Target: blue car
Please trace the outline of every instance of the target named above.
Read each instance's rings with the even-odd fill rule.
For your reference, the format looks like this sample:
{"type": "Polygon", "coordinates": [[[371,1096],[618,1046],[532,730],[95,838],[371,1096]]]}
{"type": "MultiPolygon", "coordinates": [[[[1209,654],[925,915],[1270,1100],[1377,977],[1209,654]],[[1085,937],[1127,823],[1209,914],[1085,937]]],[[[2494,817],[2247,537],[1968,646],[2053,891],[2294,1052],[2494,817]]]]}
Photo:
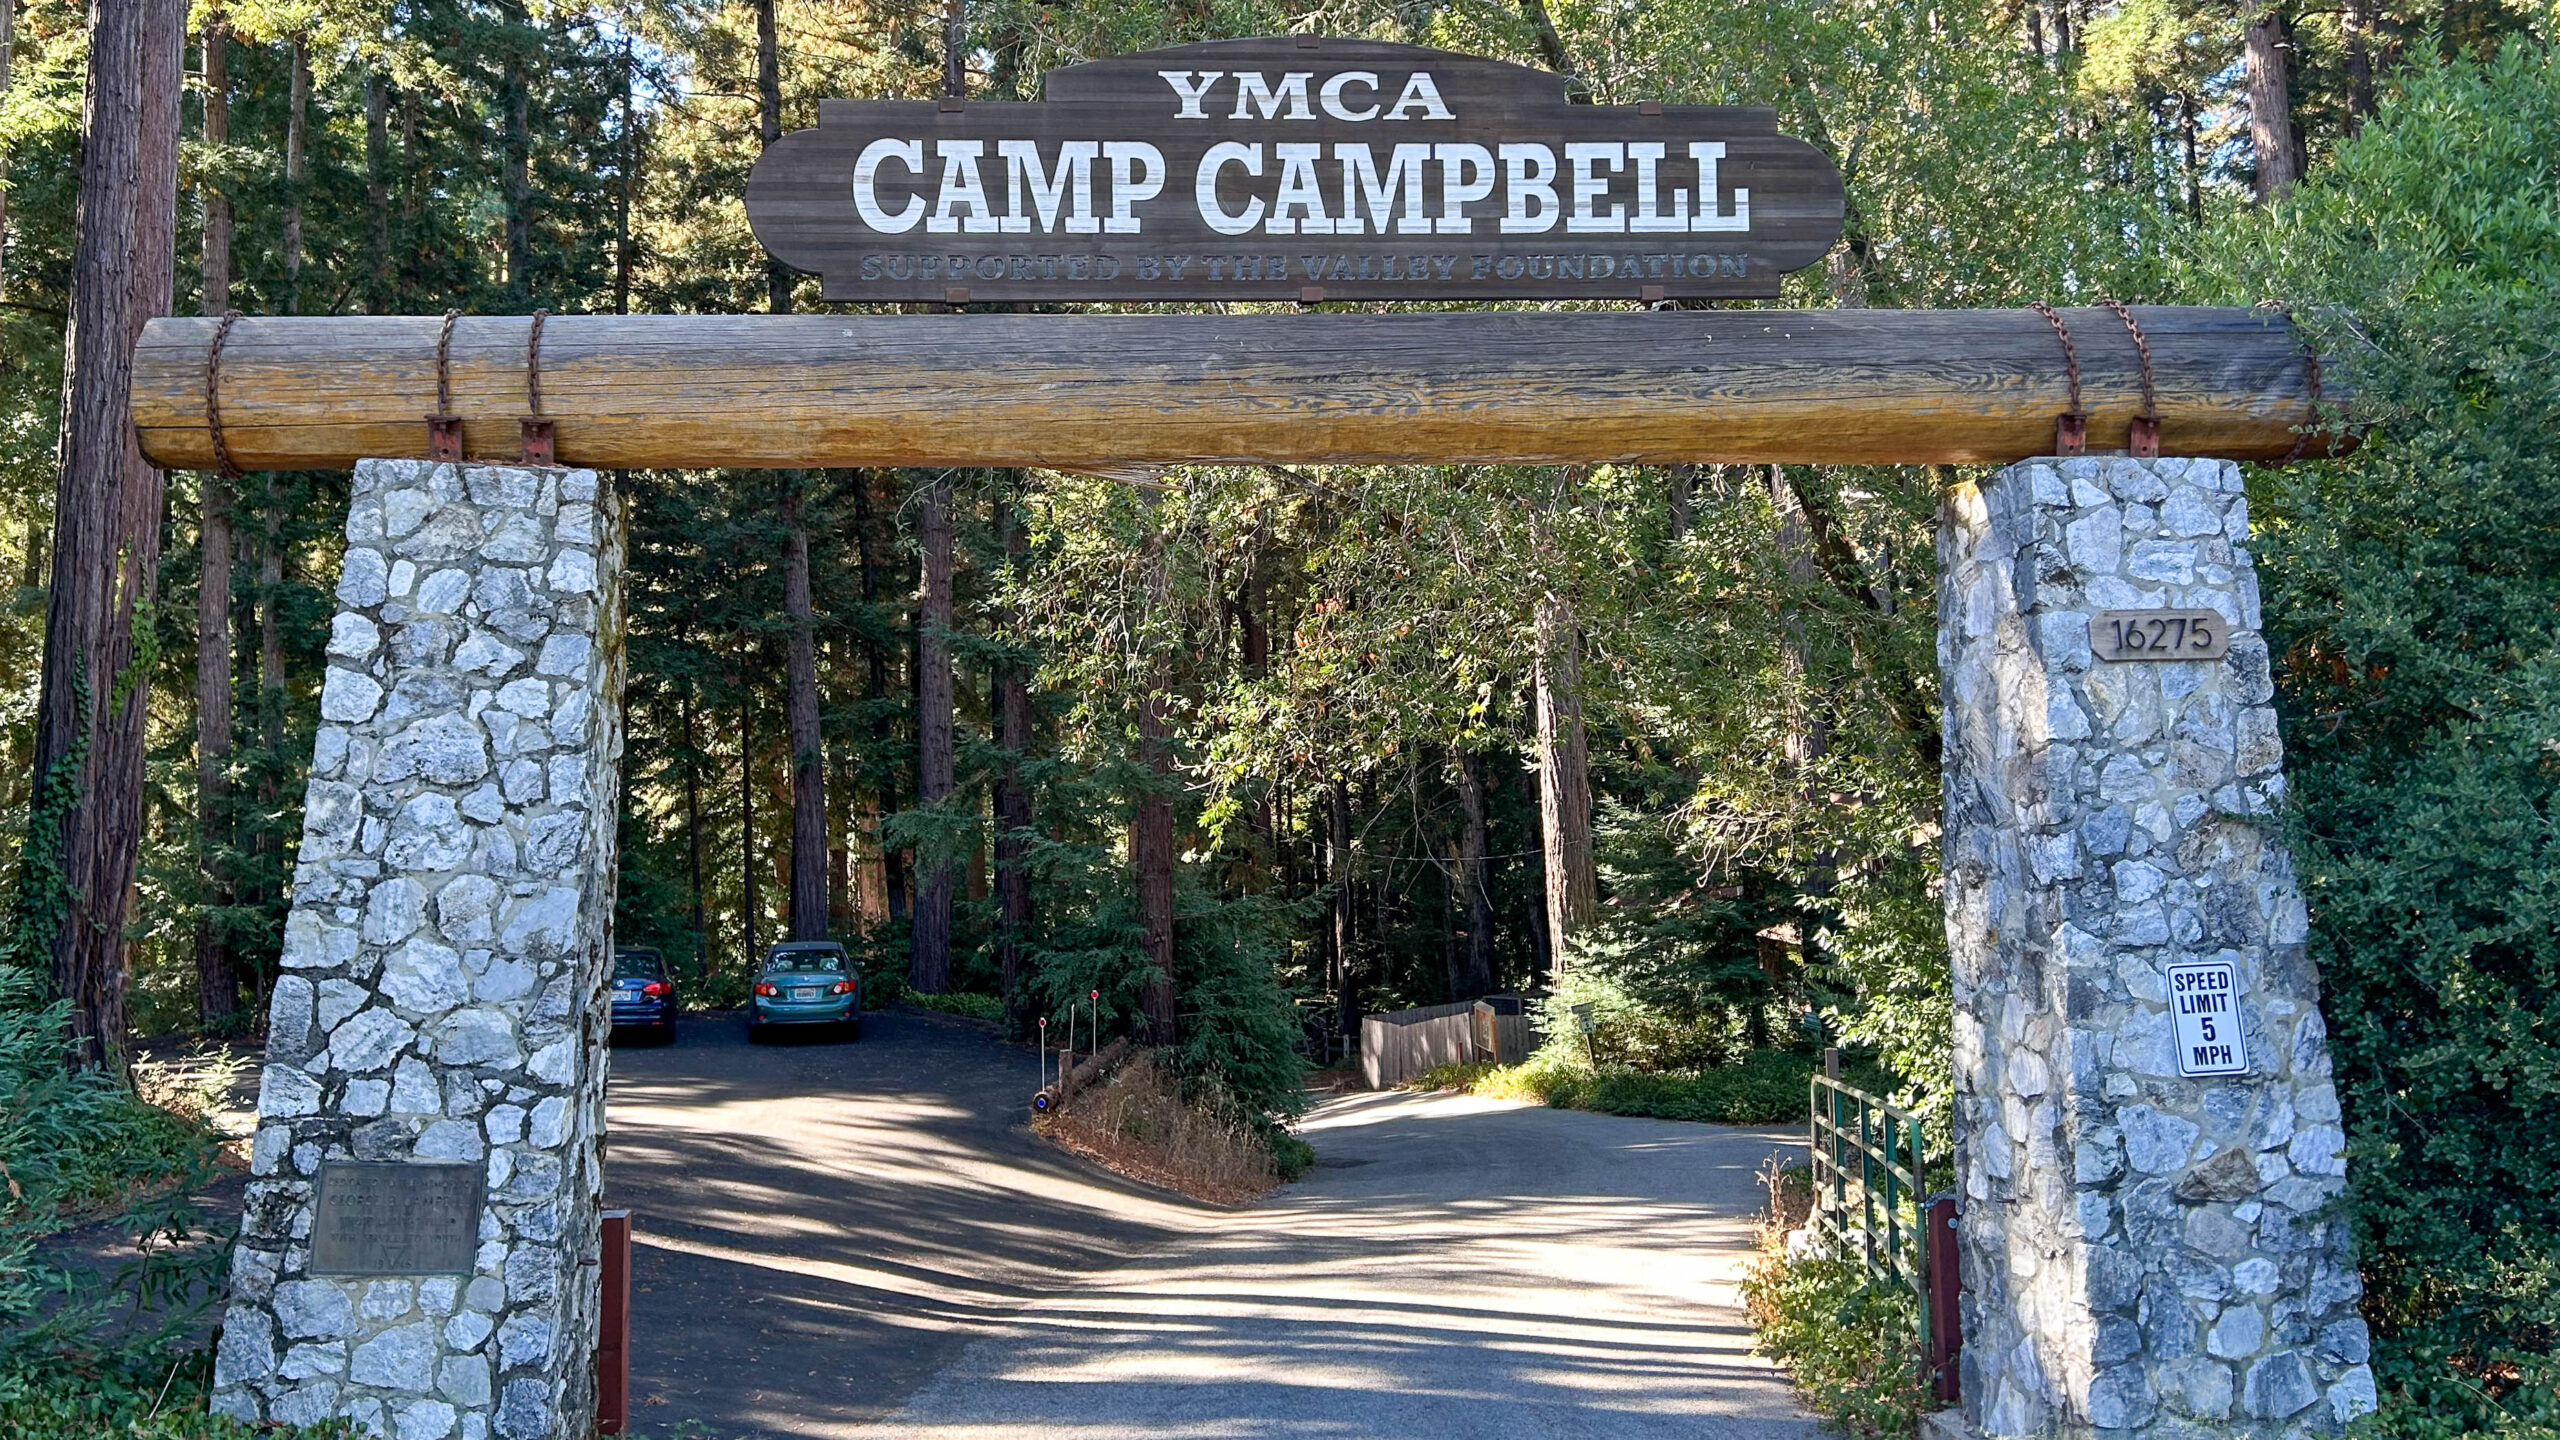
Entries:
{"type": "Polygon", "coordinates": [[[660,952],[652,947],[617,948],[611,994],[611,1023],[614,1035],[646,1035],[668,1044],[674,1040],[678,998],[660,952]]]}
{"type": "Polygon", "coordinates": [[[825,1026],[838,1028],[850,1038],[859,1038],[862,1018],[860,980],[841,945],[831,941],[797,941],[773,946],[753,986],[749,1022],[750,1041],[766,1039],[775,1027],[825,1026]]]}

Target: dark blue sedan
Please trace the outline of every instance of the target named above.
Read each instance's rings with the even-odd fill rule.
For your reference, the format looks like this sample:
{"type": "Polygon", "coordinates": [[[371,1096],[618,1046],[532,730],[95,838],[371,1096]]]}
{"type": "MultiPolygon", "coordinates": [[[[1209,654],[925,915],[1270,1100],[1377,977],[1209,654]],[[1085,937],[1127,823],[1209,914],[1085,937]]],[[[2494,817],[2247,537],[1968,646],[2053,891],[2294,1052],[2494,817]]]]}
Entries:
{"type": "Polygon", "coordinates": [[[616,949],[611,997],[611,1023],[614,1035],[646,1035],[668,1044],[674,1040],[678,998],[660,952],[653,948],[637,947],[616,949]]]}

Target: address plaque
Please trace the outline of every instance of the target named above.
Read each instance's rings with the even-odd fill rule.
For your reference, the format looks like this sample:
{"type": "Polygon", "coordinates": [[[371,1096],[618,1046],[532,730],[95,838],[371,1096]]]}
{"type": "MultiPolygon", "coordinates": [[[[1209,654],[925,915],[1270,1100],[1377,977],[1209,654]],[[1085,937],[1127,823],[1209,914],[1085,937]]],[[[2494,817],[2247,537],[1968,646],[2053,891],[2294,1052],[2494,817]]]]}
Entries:
{"type": "Polygon", "coordinates": [[[2112,661],[2159,661],[2218,660],[2229,654],[2229,624],[2222,615],[2210,609],[2130,609],[2098,611],[2091,619],[2091,647],[2097,658],[2112,661]]]}

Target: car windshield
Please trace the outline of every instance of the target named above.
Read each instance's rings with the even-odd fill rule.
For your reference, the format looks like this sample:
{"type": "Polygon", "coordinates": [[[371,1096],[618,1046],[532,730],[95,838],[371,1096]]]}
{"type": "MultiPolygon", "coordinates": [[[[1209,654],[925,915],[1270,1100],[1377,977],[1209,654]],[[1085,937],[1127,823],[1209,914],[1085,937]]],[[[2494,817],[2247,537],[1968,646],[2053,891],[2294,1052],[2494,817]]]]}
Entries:
{"type": "Polygon", "coordinates": [[[615,978],[657,979],[662,977],[662,967],[658,956],[652,953],[627,951],[617,953],[615,957],[615,978]]]}
{"type": "Polygon", "coordinates": [[[840,973],[845,970],[845,957],[840,950],[833,949],[778,950],[768,957],[765,968],[768,973],[791,972],[817,972],[840,973]]]}

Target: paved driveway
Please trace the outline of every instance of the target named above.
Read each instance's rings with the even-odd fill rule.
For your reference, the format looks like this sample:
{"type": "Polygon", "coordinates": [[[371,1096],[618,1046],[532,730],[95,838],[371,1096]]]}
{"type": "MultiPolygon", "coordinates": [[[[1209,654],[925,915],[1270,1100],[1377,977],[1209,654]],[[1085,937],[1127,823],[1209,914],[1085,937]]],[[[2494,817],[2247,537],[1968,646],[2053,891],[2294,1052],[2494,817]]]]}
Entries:
{"type": "Polygon", "coordinates": [[[1748,1249],[1754,1168],[1794,1139],[1781,1133],[1604,1117],[1454,1097],[1360,1095],[1331,1100],[1308,1121],[1319,1168],[1256,1207],[1230,1213],[1145,1191],[1037,1144],[1018,1121],[1035,1062],[956,1022],[903,1013],[874,1017],[858,1045],[748,1048],[734,1018],[698,1018],[675,1048],[616,1052],[607,1200],[637,1210],[634,1389],[641,1434],[672,1434],[683,1419],[709,1438],[933,1435],[938,1440],[1026,1437],[1798,1437],[1815,1435],[1778,1376],[1752,1357],[1731,1287],[1748,1249]]]}

